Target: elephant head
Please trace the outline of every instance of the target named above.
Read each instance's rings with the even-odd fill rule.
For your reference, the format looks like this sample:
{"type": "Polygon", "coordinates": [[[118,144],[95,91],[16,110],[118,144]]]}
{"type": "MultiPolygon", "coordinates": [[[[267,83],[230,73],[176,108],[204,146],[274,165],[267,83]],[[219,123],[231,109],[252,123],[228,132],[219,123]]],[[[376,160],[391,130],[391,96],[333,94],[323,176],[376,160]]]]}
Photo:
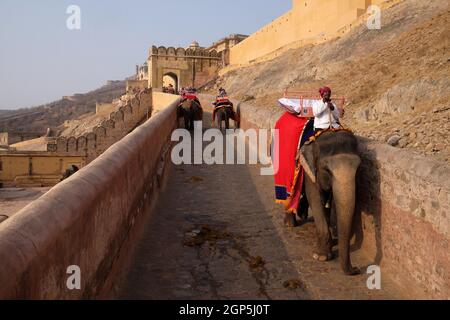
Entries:
{"type": "Polygon", "coordinates": [[[341,265],[345,273],[353,274],[357,271],[351,266],[349,249],[355,206],[356,194],[355,181],[356,173],[361,161],[357,151],[357,141],[355,136],[346,130],[336,132],[327,132],[318,137],[316,141],[302,147],[300,154],[300,160],[306,174],[305,184],[307,195],[316,223],[319,239],[319,254],[314,255],[324,260],[331,255],[329,227],[325,204],[327,196],[332,192],[336,214],[339,242],[339,253],[341,265]]]}

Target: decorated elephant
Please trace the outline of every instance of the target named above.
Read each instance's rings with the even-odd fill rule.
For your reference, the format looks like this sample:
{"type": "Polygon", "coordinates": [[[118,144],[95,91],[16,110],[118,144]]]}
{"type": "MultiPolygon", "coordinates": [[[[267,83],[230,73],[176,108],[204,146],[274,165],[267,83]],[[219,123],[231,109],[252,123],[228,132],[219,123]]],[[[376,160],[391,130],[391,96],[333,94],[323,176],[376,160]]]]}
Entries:
{"type": "Polygon", "coordinates": [[[179,107],[178,111],[178,115],[180,118],[184,118],[184,122],[186,130],[193,130],[194,128],[194,121],[202,121],[203,115],[203,110],[200,103],[197,99],[185,99],[181,104],[179,107]]]}
{"type": "Polygon", "coordinates": [[[350,256],[350,242],[355,208],[356,174],[361,162],[357,149],[357,139],[351,132],[344,130],[335,132],[325,132],[316,138],[315,142],[305,145],[300,150],[299,158],[305,171],[305,185],[306,195],[316,224],[318,239],[318,245],[313,257],[319,261],[327,261],[332,259],[332,248],[333,244],[330,227],[331,214],[334,210],[336,215],[339,255],[340,263],[345,275],[356,275],[360,271],[352,266],[350,256]],[[331,210],[327,209],[331,204],[331,210]]]}

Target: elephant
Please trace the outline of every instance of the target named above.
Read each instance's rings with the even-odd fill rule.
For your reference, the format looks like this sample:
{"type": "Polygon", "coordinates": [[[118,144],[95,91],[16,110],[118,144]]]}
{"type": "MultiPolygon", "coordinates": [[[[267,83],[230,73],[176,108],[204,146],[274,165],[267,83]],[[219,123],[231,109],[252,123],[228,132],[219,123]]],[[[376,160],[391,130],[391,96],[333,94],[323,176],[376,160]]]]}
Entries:
{"type": "Polygon", "coordinates": [[[356,174],[361,162],[357,149],[357,139],[351,132],[344,130],[333,132],[325,132],[318,137],[315,142],[304,145],[299,152],[299,158],[305,171],[305,186],[306,196],[312,212],[317,230],[318,241],[317,249],[314,253],[314,259],[324,262],[332,259],[332,249],[333,243],[329,221],[333,222],[333,211],[335,215],[335,220],[337,227],[339,258],[341,267],[344,273],[348,275],[360,274],[359,269],[352,266],[350,256],[350,242],[352,234],[352,228],[355,210],[356,192],[356,174]],[[331,210],[327,209],[331,199],[331,210]]]}
{"type": "Polygon", "coordinates": [[[179,107],[179,111],[178,116],[184,118],[184,122],[186,130],[193,130],[194,128],[194,121],[200,121],[202,120],[203,112],[199,101],[197,100],[187,99],[183,101],[179,107]]]}
{"type": "Polygon", "coordinates": [[[223,131],[223,122],[225,122],[225,129],[230,129],[230,121],[233,117],[233,110],[232,106],[223,106],[219,108],[218,108],[216,112],[217,121],[219,129],[219,130],[223,131]]]}

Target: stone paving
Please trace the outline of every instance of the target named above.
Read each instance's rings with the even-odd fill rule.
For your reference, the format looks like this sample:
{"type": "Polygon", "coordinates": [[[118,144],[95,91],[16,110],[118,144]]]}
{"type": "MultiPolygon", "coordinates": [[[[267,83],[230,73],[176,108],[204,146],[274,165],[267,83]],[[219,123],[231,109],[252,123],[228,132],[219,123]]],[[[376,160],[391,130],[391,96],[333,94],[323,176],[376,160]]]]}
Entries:
{"type": "MultiPolygon", "coordinates": [[[[260,175],[259,166],[235,165],[172,165],[168,184],[145,228],[144,235],[138,246],[136,255],[119,297],[125,299],[283,299],[291,300],[320,299],[398,299],[407,298],[384,274],[382,278],[382,290],[369,290],[365,284],[369,275],[364,273],[354,277],[345,276],[341,271],[337,260],[324,263],[313,261],[312,256],[315,233],[314,223],[310,222],[298,228],[286,228],[283,224],[283,210],[274,203],[273,177],[260,175]]],[[[355,264],[363,270],[370,264],[360,252],[353,252],[352,257],[355,264]]],[[[210,118],[210,114],[205,113],[206,120],[210,118]]]]}
{"type": "Polygon", "coordinates": [[[33,201],[39,198],[47,192],[51,188],[47,187],[37,188],[0,188],[0,222],[6,219],[6,218],[10,218],[33,201]]]}

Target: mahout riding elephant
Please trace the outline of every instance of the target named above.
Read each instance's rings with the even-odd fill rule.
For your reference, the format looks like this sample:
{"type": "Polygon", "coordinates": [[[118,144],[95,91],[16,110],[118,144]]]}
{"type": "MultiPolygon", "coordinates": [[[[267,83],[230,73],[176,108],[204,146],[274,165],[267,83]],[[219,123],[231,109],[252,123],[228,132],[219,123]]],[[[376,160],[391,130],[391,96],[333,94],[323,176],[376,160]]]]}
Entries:
{"type": "Polygon", "coordinates": [[[203,114],[203,110],[199,101],[195,99],[185,99],[181,104],[179,108],[179,117],[180,117],[184,118],[184,122],[186,130],[193,130],[194,128],[194,121],[201,121],[202,119],[203,114]]]}
{"type": "Polygon", "coordinates": [[[333,243],[330,228],[330,215],[334,210],[336,218],[340,264],[345,274],[352,275],[360,273],[359,269],[352,267],[350,256],[350,242],[355,208],[356,174],[361,162],[357,149],[357,139],[351,132],[344,130],[334,132],[325,132],[317,137],[316,141],[303,146],[300,150],[299,158],[305,171],[305,185],[306,195],[316,224],[318,239],[317,249],[314,253],[314,258],[319,261],[327,261],[332,259],[332,249],[333,243]],[[332,210],[326,209],[331,198],[332,210]]]}

